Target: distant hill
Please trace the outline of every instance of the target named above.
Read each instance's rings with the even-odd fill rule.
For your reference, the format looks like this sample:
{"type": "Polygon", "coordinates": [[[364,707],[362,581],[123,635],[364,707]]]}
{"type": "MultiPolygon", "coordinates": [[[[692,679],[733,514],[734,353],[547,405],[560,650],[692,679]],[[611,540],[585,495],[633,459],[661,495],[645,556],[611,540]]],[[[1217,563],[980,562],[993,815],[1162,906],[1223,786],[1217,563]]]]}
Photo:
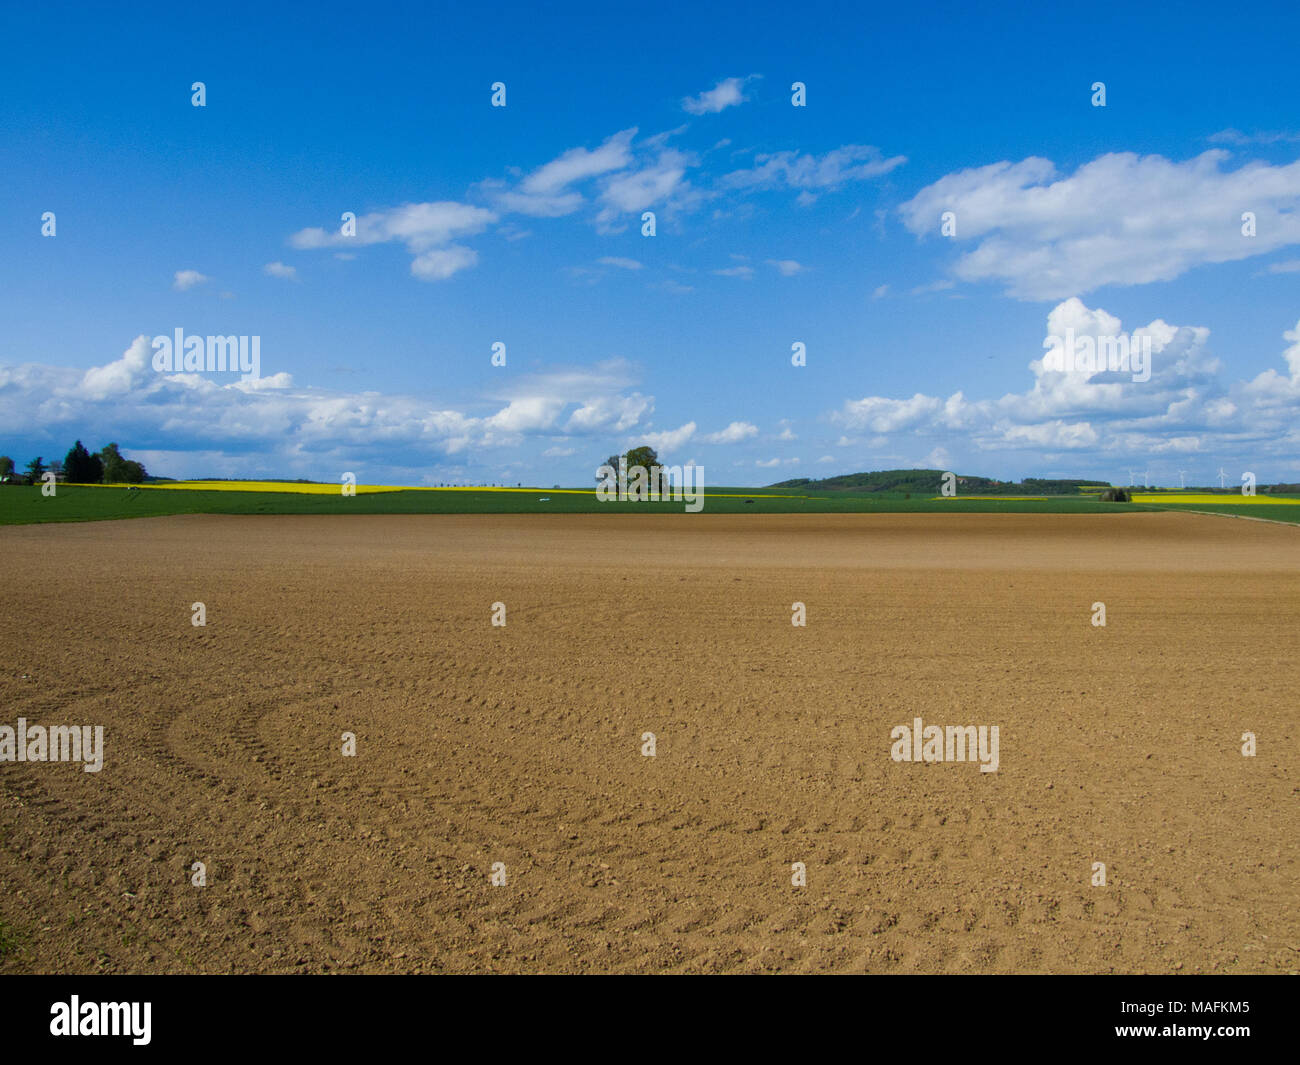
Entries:
{"type": "MultiPolygon", "coordinates": [[[[863,493],[876,492],[910,492],[938,494],[945,471],[932,469],[896,469],[841,475],[822,479],[798,478],[784,481],[768,486],[774,488],[796,488],[863,493]]],[[[1025,478],[1019,482],[1003,481],[972,475],[957,475],[958,494],[1017,495],[1077,495],[1079,486],[1101,488],[1110,487],[1109,482],[1094,480],[1025,478]]]]}

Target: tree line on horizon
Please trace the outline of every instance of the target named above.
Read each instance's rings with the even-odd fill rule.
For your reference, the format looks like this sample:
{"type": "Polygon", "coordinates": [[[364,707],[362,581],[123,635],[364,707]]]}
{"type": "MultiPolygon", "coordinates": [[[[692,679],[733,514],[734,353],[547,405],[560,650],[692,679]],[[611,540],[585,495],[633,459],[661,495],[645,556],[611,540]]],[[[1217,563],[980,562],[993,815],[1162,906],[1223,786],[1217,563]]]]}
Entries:
{"type": "MultiPolygon", "coordinates": [[[[767,486],[773,488],[798,488],[868,493],[879,492],[937,492],[945,472],[937,469],[897,469],[840,475],[819,479],[803,477],[786,480],[767,486]]],[[[1060,479],[1025,477],[1018,481],[1004,481],[973,475],[956,475],[960,494],[979,494],[994,495],[1025,494],[1059,496],[1076,496],[1080,489],[1105,489],[1123,487],[1126,493],[1134,490],[1146,492],[1172,491],[1161,487],[1114,486],[1108,481],[1074,478],[1060,479]]],[[[1300,484],[1277,483],[1272,485],[1260,484],[1258,489],[1274,494],[1300,494],[1300,484]]],[[[1239,488],[1225,490],[1215,486],[1195,487],[1190,485],[1184,490],[1231,494],[1239,493],[1239,488]]]]}
{"type": "MultiPolygon", "coordinates": [[[[798,478],[783,481],[770,486],[774,488],[812,487],[829,490],[853,490],[866,492],[913,491],[920,492],[937,491],[945,471],[926,469],[895,469],[840,475],[822,479],[798,478]]],[[[1004,481],[973,475],[956,475],[962,493],[1000,494],[1029,493],[1040,495],[1074,495],[1080,487],[1108,488],[1110,482],[1084,479],[1051,479],[1027,477],[1018,482],[1004,481]]]]}
{"type": "Polygon", "coordinates": [[[109,443],[97,452],[89,452],[78,438],[63,460],[54,459],[47,465],[39,454],[27,464],[24,472],[18,474],[13,458],[0,454],[0,483],[33,485],[39,483],[47,472],[53,472],[59,481],[75,484],[140,484],[149,477],[145,467],[138,461],[127,459],[122,455],[117,443],[109,443]]]}

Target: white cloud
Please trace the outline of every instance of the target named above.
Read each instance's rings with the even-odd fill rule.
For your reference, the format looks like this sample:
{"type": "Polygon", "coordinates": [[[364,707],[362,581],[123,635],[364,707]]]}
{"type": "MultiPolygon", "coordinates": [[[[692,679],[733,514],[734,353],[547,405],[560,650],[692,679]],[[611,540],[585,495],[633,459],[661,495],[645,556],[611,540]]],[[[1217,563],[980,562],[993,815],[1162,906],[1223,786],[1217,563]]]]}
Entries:
{"type": "Polygon", "coordinates": [[[870,397],[845,403],[844,408],[837,416],[838,420],[848,428],[883,433],[894,432],[917,425],[937,411],[942,405],[940,400],[917,393],[910,400],[898,400],[881,397],[870,397]]]}
{"type": "Polygon", "coordinates": [[[578,146],[569,150],[535,171],[524,180],[521,187],[526,193],[543,195],[555,193],[578,181],[628,167],[631,161],[629,146],[637,130],[633,127],[612,135],[594,152],[578,146]]]}
{"type": "Polygon", "coordinates": [[[178,291],[185,291],[211,279],[197,270],[189,269],[174,272],[173,288],[178,291]]]}
{"type": "Polygon", "coordinates": [[[744,90],[746,84],[753,76],[749,78],[731,77],[721,80],[711,89],[682,101],[682,108],[692,115],[699,115],[717,113],[729,107],[738,105],[746,101],[744,90]]]}
{"type": "Polygon", "coordinates": [[[692,192],[685,177],[688,167],[695,165],[692,157],[675,149],[665,149],[650,163],[633,171],[614,175],[603,181],[600,198],[605,205],[597,217],[598,228],[609,229],[621,214],[638,214],[646,209],[662,204],[684,204],[692,198],[692,192]]]}
{"type": "Polygon", "coordinates": [[[436,248],[417,255],[411,263],[411,273],[422,280],[430,281],[447,279],[459,271],[476,265],[478,258],[477,251],[460,245],[450,245],[443,248],[436,248]]]}
{"type": "MultiPolygon", "coordinates": [[[[1125,331],[1117,318],[1074,297],[1055,306],[1047,317],[1047,337],[1058,337],[1073,329],[1076,337],[1117,338],[1151,346],[1150,380],[1134,381],[1131,372],[1065,372],[1050,368],[1042,356],[1028,361],[1034,384],[1026,391],[986,400],[968,400],[960,390],[946,398],[916,394],[908,400],[874,396],[849,401],[831,415],[831,421],[853,431],[887,434],[871,446],[883,445],[896,433],[941,447],[939,439],[957,433],[978,451],[1029,451],[1037,454],[1095,452],[1094,467],[1111,455],[1216,453],[1222,455],[1248,453],[1252,462],[1290,462],[1300,438],[1300,322],[1282,335],[1289,344],[1282,353],[1286,374],[1270,368],[1249,381],[1221,381],[1219,361],[1210,353],[1207,327],[1171,325],[1158,318],[1146,326],[1125,331]]],[[[838,443],[845,446],[856,442],[845,436],[838,443]]]]}
{"type": "Polygon", "coordinates": [[[355,236],[344,236],[340,230],[302,229],[290,238],[291,246],[302,249],[333,247],[363,246],[397,241],[404,244],[413,257],[411,273],[422,280],[442,280],[478,262],[474,250],[451,243],[458,238],[478,234],[497,219],[497,214],[487,209],[449,201],[404,204],[357,217],[355,236]]]}
{"type": "Polygon", "coordinates": [[[1274,132],[1262,132],[1251,135],[1245,134],[1233,128],[1228,128],[1212,135],[1207,139],[1212,143],[1224,143],[1239,146],[1246,146],[1254,144],[1269,145],[1280,143],[1300,142],[1300,133],[1274,132]]]}
{"type": "MultiPolygon", "coordinates": [[[[1285,376],[1270,368],[1243,386],[1242,391],[1244,397],[1252,401],[1258,409],[1262,408],[1275,416],[1285,416],[1287,411],[1300,407],[1300,320],[1293,329],[1284,332],[1283,338],[1291,343],[1284,351],[1282,356],[1290,373],[1285,376]]],[[[1293,427],[1290,434],[1295,437],[1295,431],[1293,427]]],[[[1231,415],[1235,410],[1226,412],[1231,415]]]]}
{"type": "Polygon", "coordinates": [[[137,337],[118,360],[86,371],[81,380],[81,389],[86,397],[92,400],[101,400],[128,393],[140,383],[152,369],[151,362],[153,351],[150,339],[142,335],[137,337]]]}
{"type": "Polygon", "coordinates": [[[885,158],[877,147],[863,145],[846,145],[819,156],[788,151],[755,156],[755,167],[735,171],[724,176],[720,183],[725,187],[737,189],[770,189],[784,187],[807,190],[833,190],[851,182],[863,181],[889,173],[907,161],[905,156],[885,158]]]}
{"type": "Polygon", "coordinates": [[[900,209],[906,227],[917,235],[939,235],[942,212],[956,213],[956,242],[978,242],[958,258],[953,271],[962,281],[1000,281],[1012,297],[1040,300],[1085,293],[1106,284],[1138,284],[1171,280],[1199,265],[1245,259],[1300,242],[1300,162],[1281,167],[1255,162],[1225,172],[1229,152],[1214,149],[1184,162],[1127,153],[1103,155],[1063,177],[1049,160],[1034,157],[955,172],[924,188],[900,209]],[[1256,215],[1256,237],[1243,236],[1241,215],[1248,210],[1256,215]]]}
{"type": "Polygon", "coordinates": [[[778,260],[768,259],[766,262],[776,268],[783,276],[790,277],[805,271],[807,269],[797,261],[788,259],[778,260]]]}
{"type": "Polygon", "coordinates": [[[637,438],[637,442],[649,444],[658,453],[663,457],[680,448],[694,436],[697,427],[695,422],[691,421],[674,430],[669,430],[656,433],[643,433],[637,438]]]}
{"type": "Polygon", "coordinates": [[[511,400],[506,407],[485,420],[485,425],[492,430],[499,430],[508,434],[516,434],[547,429],[553,427],[565,405],[562,399],[546,396],[529,396],[511,400]]]}
{"type": "Polygon", "coordinates": [[[748,422],[734,421],[724,429],[700,438],[703,442],[715,444],[733,444],[758,435],[758,427],[748,422]]]}
{"type": "Polygon", "coordinates": [[[538,217],[557,217],[569,214],[579,209],[585,201],[582,194],[569,188],[573,184],[629,167],[632,163],[631,142],[637,131],[634,127],[612,135],[595,150],[577,147],[568,150],[528,175],[517,188],[497,193],[495,201],[500,210],[538,217]]]}
{"type": "Polygon", "coordinates": [[[229,472],[315,471],[334,462],[371,460],[382,467],[419,467],[431,457],[519,445],[528,436],[566,432],[632,431],[653,404],[653,397],[620,394],[632,368],[621,360],[523,377],[512,383],[510,392],[484,413],[438,405],[421,396],[371,392],[351,393],[294,385],[291,376],[281,372],[248,383],[222,374],[167,374],[153,371],[151,337],[137,336],[120,358],[87,370],[36,364],[0,367],[0,422],[14,434],[100,437],[175,456],[185,452],[223,454],[230,460],[222,464],[229,472]]]}
{"type": "Polygon", "coordinates": [[[635,271],[643,268],[643,264],[633,259],[620,257],[608,256],[598,259],[599,264],[635,271]]]}
{"type": "Polygon", "coordinates": [[[288,280],[297,280],[297,275],[296,268],[277,261],[265,264],[263,270],[267,275],[288,280]]]}
{"type": "Polygon", "coordinates": [[[588,399],[572,413],[565,428],[565,432],[582,433],[593,433],[601,431],[623,432],[638,424],[642,418],[653,410],[653,400],[639,393],[633,393],[629,395],[599,396],[588,399]]]}

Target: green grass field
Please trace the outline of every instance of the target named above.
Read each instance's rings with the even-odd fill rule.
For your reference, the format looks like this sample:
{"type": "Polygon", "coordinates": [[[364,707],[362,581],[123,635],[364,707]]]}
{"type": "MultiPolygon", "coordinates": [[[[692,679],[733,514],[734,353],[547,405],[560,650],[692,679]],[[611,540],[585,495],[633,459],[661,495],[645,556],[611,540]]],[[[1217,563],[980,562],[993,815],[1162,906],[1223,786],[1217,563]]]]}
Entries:
{"type": "MultiPolygon", "coordinates": [[[[60,485],[54,497],[44,497],[36,486],[0,488],[0,525],[90,521],[188,514],[412,514],[683,513],[684,502],[600,502],[593,493],[569,494],[541,489],[533,491],[393,491],[354,495],[264,491],[159,489],[129,491],[124,488],[60,485]]],[[[943,499],[900,493],[838,493],[809,497],[794,489],[757,489],[749,496],[744,488],[714,487],[705,497],[703,513],[978,513],[1121,514],[1141,510],[1200,510],[1300,523],[1300,506],[1265,506],[1249,503],[1197,504],[1194,508],[1175,504],[1117,504],[1066,496],[1037,500],[943,499]]]]}
{"type": "MultiPolygon", "coordinates": [[[[1139,509],[1213,513],[1235,515],[1300,525],[1300,506],[1272,506],[1243,502],[1184,505],[1174,503],[1166,504],[1138,504],[1139,509]]],[[[1300,498],[1300,497],[1280,497],[1284,498],[1300,498]]]]}
{"type": "MultiPolygon", "coordinates": [[[[401,491],[343,496],[265,491],[206,491],[177,489],[129,491],[123,488],[60,485],[54,497],[43,497],[38,486],[0,488],[0,524],[91,521],[184,514],[266,514],[593,513],[683,513],[684,502],[600,502],[593,493],[567,494],[541,489],[528,492],[473,491],[401,491]]],[[[705,496],[703,513],[874,513],[897,512],[1060,513],[1122,513],[1139,507],[1068,497],[1040,501],[940,500],[900,493],[844,494],[808,497],[795,490],[759,489],[749,496],[744,488],[715,487],[705,496]]]]}

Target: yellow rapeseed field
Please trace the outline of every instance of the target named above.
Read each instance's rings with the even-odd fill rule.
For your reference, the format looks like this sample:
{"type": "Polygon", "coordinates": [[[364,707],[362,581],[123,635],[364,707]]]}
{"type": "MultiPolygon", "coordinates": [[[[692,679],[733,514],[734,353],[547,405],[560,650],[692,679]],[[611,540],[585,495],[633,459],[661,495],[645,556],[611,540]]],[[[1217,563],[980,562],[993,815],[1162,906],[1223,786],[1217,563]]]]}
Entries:
{"type": "Polygon", "coordinates": [[[1238,504],[1293,505],[1300,504],[1300,499],[1264,495],[1244,496],[1240,494],[1186,493],[1164,492],[1160,493],[1135,493],[1132,497],[1134,503],[1166,504],[1173,505],[1238,504]]]}
{"type": "MultiPolygon", "coordinates": [[[[203,480],[162,482],[137,486],[143,489],[266,492],[338,495],[341,490],[341,484],[264,481],[233,481],[203,480]]],[[[364,494],[409,491],[447,492],[491,492],[593,495],[595,489],[549,489],[534,487],[452,486],[394,486],[357,484],[356,493],[364,494]]],[[[712,498],[794,498],[807,499],[816,497],[765,494],[761,493],[721,493],[702,491],[701,495],[712,498]]],[[[89,487],[128,487],[122,484],[89,485],[89,487]]]]}

